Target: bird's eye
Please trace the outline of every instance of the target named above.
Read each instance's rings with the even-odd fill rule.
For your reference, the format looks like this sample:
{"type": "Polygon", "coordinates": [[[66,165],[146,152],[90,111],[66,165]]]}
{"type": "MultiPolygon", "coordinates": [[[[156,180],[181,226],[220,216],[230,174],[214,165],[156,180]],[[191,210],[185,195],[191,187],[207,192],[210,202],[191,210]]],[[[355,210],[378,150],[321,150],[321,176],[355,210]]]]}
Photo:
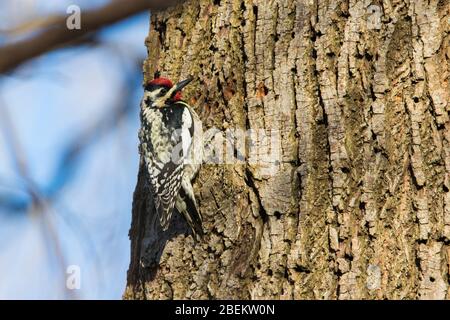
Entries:
{"type": "Polygon", "coordinates": [[[163,95],[165,95],[167,93],[168,89],[166,88],[161,88],[163,89],[159,92],[163,95]]]}

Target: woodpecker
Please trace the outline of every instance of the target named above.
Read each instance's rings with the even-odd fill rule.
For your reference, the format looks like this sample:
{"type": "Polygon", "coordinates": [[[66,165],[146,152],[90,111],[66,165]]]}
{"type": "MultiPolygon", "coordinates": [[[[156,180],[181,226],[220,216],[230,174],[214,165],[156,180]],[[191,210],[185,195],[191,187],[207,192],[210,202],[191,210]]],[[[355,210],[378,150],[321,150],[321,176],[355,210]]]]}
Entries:
{"type": "Polygon", "coordinates": [[[140,152],[148,172],[150,191],[152,192],[156,210],[162,229],[167,230],[174,208],[182,215],[190,227],[195,238],[203,238],[202,218],[199,213],[192,185],[192,181],[198,172],[202,161],[203,151],[203,135],[202,124],[198,116],[191,106],[181,99],[181,90],[192,81],[192,76],[174,85],[168,78],[159,77],[145,84],[144,95],[141,104],[141,128],[139,132],[140,152]]]}

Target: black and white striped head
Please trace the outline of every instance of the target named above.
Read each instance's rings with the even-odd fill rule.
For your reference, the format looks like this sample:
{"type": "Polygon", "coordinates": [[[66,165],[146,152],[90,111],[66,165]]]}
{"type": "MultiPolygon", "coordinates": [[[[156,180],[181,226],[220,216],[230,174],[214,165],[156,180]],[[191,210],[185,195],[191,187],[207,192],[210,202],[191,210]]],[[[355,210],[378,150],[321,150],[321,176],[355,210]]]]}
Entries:
{"type": "Polygon", "coordinates": [[[174,102],[182,100],[181,94],[181,90],[188,84],[192,81],[192,77],[190,75],[188,78],[173,85],[172,81],[166,78],[160,77],[156,78],[148,83],[145,87],[144,98],[147,104],[152,107],[161,108],[169,106],[174,102]]]}

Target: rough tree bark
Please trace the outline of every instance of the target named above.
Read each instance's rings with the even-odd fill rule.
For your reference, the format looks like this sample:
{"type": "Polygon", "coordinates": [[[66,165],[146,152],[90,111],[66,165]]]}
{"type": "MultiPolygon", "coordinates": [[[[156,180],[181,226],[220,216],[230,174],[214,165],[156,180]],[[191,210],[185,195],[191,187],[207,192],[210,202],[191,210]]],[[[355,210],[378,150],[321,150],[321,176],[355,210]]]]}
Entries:
{"type": "Polygon", "coordinates": [[[262,165],[251,163],[204,165],[195,184],[207,235],[204,244],[195,244],[181,218],[176,217],[168,233],[162,233],[157,223],[141,166],[134,196],[131,236],[132,253],[124,299],[197,299],[220,298],[317,299],[450,298],[450,123],[449,118],[450,0],[327,0],[193,0],[152,15],[147,45],[150,54],[144,64],[145,80],[151,79],[156,71],[175,80],[192,73],[198,80],[183,93],[201,116],[205,127],[275,130],[281,134],[281,161],[262,165]]]}

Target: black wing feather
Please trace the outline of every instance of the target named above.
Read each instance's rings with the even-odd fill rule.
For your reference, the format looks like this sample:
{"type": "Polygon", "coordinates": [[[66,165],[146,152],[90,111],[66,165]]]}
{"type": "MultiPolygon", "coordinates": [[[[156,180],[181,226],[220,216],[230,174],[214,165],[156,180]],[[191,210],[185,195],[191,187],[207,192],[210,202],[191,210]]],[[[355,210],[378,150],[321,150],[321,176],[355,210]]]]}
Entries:
{"type": "Polygon", "coordinates": [[[194,234],[200,236],[198,237],[203,238],[204,234],[202,226],[202,219],[197,209],[197,207],[194,201],[190,196],[186,194],[185,190],[181,187],[179,194],[181,200],[185,202],[186,206],[186,210],[182,210],[181,214],[183,215],[186,221],[191,228],[194,234]]]}

